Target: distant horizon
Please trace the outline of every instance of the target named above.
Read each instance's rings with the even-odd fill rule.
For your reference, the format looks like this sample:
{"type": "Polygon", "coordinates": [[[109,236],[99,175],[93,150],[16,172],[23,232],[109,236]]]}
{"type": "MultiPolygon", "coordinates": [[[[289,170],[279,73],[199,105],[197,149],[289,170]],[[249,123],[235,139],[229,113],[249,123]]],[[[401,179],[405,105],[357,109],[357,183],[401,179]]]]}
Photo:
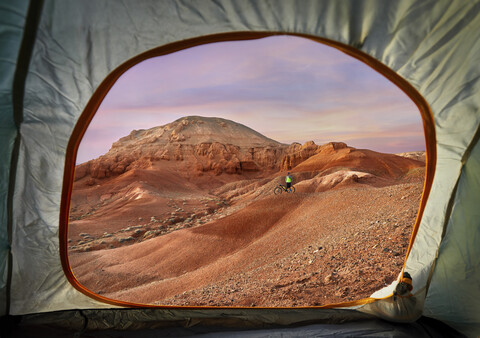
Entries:
{"type": "MultiPolygon", "coordinates": [[[[229,121],[240,124],[259,133],[265,137],[282,144],[286,145],[290,145],[295,143],[303,145],[308,142],[312,141],[317,145],[322,145],[327,144],[331,142],[342,142],[346,144],[350,147],[358,149],[366,149],[375,151],[377,150],[363,147],[358,147],[342,140],[336,140],[336,139],[324,142],[318,142],[314,140],[295,141],[289,142],[284,142],[277,140],[254,129],[249,126],[239,122],[219,116],[212,116],[190,115],[185,115],[165,124],[154,126],[147,128],[133,129],[128,133],[122,136],[118,139],[113,142],[109,149],[105,153],[100,155],[97,157],[87,160],[83,162],[77,162],[77,165],[96,159],[101,156],[105,155],[111,148],[111,146],[122,138],[128,136],[131,132],[136,131],[148,130],[168,125],[184,118],[196,117],[211,118],[217,118],[229,121]]],[[[391,154],[401,153],[416,152],[424,152],[425,148],[423,149],[411,150],[392,153],[391,154]]],[[[387,151],[382,153],[388,153],[387,151]]],[[[381,152],[380,150],[376,152],[381,152]]]]}
{"type": "Polygon", "coordinates": [[[146,129],[164,125],[186,116],[218,117],[240,123],[272,139],[284,144],[314,142],[320,145],[333,141],[342,142],[359,149],[368,149],[385,153],[399,153],[413,151],[424,151],[425,145],[422,119],[416,106],[407,95],[382,75],[361,62],[333,48],[307,39],[290,36],[276,36],[257,40],[224,42],[198,46],[170,54],[146,60],[128,70],[116,82],[101,104],[82,140],[77,155],[77,164],[86,162],[107,153],[113,143],[133,130],[146,129]]]}

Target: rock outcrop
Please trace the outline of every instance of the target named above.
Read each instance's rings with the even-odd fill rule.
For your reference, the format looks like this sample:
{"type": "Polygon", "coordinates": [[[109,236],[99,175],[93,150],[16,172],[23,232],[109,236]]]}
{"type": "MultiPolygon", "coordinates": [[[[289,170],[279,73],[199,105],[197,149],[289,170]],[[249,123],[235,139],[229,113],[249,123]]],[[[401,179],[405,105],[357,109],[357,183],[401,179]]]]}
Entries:
{"type": "Polygon", "coordinates": [[[342,143],[333,143],[323,146],[318,146],[312,141],[308,142],[303,145],[296,143],[289,145],[283,144],[268,138],[245,126],[235,122],[219,118],[211,118],[191,116],[183,118],[169,124],[145,130],[134,130],[128,135],[114,143],[108,153],[100,157],[77,166],[75,176],[75,181],[87,177],[101,179],[116,176],[133,169],[145,169],[151,167],[155,162],[164,161],[184,162],[183,168],[194,171],[198,175],[208,172],[218,175],[223,173],[230,174],[241,174],[247,172],[254,172],[288,170],[296,166],[310,157],[320,152],[332,148],[347,147],[342,143]]]}
{"type": "Polygon", "coordinates": [[[356,171],[365,171],[377,176],[387,178],[398,178],[413,168],[425,165],[416,159],[421,158],[421,153],[406,154],[402,157],[391,154],[383,154],[372,151],[352,148],[341,142],[332,142],[322,145],[317,145],[312,141],[287,145],[268,138],[250,128],[238,123],[224,119],[192,116],[182,118],[165,125],[144,130],[134,130],[128,135],[115,142],[105,155],[77,166],[75,174],[75,181],[84,179],[85,185],[96,184],[95,180],[118,176],[126,172],[137,169],[147,169],[153,167],[159,170],[170,170],[187,179],[208,175],[218,176],[223,174],[230,175],[241,175],[246,174],[250,177],[264,178],[279,172],[320,172],[324,174],[347,168],[356,171]]]}
{"type": "Polygon", "coordinates": [[[321,153],[322,154],[330,154],[334,152],[339,149],[347,148],[347,144],[340,142],[331,142],[321,146],[317,145],[312,141],[307,141],[303,146],[298,143],[294,143],[285,149],[284,155],[282,159],[281,166],[280,170],[285,171],[290,170],[314,155],[321,153]]]}

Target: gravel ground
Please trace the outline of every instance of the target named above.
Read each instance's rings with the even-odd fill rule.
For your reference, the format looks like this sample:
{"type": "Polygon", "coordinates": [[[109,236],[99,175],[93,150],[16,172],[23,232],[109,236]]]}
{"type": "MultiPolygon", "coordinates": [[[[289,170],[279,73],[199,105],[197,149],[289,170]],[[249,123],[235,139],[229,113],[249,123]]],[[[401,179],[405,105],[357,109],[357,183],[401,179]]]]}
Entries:
{"type": "Polygon", "coordinates": [[[269,195],[253,201],[223,205],[195,227],[185,227],[157,234],[154,238],[146,237],[142,229],[133,229],[133,240],[120,243],[125,233],[115,233],[106,238],[91,238],[69,254],[72,268],[81,284],[94,292],[113,299],[146,304],[185,306],[295,307],[327,305],[366,298],[376,291],[395,281],[402,268],[423,189],[423,170],[416,170],[396,184],[381,187],[358,183],[324,192],[269,195]],[[91,244],[101,240],[118,242],[115,248],[96,247],[91,244]]]}
{"type": "Polygon", "coordinates": [[[263,257],[265,264],[253,264],[255,268],[193,290],[187,291],[174,297],[155,302],[156,304],[194,306],[240,306],[263,307],[317,306],[361,299],[369,296],[377,290],[393,282],[397,277],[403,265],[413,225],[415,221],[423,186],[421,181],[378,188],[350,188],[311,195],[306,197],[318,204],[323,204],[330,213],[305,212],[307,219],[301,221],[317,225],[315,232],[309,231],[309,227],[298,227],[290,237],[302,242],[295,251],[285,256],[279,254],[277,259],[270,257],[263,257]],[[318,223],[323,230],[319,230],[318,223]]]}

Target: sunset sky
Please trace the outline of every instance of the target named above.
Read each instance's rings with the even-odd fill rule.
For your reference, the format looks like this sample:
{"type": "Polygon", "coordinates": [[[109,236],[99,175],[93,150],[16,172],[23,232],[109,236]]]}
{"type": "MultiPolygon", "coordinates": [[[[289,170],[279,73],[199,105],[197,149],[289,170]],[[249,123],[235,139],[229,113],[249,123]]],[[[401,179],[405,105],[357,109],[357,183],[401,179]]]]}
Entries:
{"type": "Polygon", "coordinates": [[[115,141],[128,134],[134,129],[145,129],[169,123],[184,116],[194,115],[225,118],[244,124],[268,137],[284,143],[314,141],[318,144],[334,141],[340,141],[357,148],[368,148],[376,151],[393,153],[425,149],[421,117],[416,105],[397,87],[375,71],[357,60],[333,48],[302,38],[287,36],[279,36],[256,40],[218,43],[200,46],[142,62],[125,73],[116,83],[103,102],[84,136],[77,155],[78,164],[106,153],[115,141]]]}

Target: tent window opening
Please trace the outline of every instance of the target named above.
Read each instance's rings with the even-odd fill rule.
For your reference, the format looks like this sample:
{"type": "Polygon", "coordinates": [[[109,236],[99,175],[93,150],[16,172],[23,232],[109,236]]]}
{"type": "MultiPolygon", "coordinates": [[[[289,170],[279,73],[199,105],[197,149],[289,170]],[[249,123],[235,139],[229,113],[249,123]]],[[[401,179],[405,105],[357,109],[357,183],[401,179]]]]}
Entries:
{"type": "Polygon", "coordinates": [[[118,302],[151,305],[273,307],[318,306],[361,300],[396,280],[402,269],[422,197],[425,175],[425,139],[421,116],[415,103],[391,81],[362,62],[329,46],[299,36],[273,36],[260,39],[205,44],[144,60],[122,74],[104,98],[79,143],[69,205],[67,248],[69,266],[76,281],[88,294],[118,302]]]}

